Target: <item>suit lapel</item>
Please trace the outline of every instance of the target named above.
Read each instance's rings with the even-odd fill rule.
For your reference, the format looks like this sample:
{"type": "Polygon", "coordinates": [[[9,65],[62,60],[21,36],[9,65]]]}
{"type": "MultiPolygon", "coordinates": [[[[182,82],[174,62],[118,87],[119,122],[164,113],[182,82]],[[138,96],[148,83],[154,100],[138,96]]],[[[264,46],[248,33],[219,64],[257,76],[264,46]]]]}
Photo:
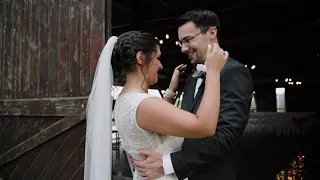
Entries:
{"type": "Polygon", "coordinates": [[[184,110],[191,112],[191,110],[193,107],[194,93],[197,80],[197,79],[191,76],[190,76],[186,82],[185,87],[182,103],[181,108],[184,110]]]}
{"type": "Polygon", "coordinates": [[[200,85],[197,93],[195,98],[193,99],[191,111],[192,112],[197,103],[200,103],[198,102],[202,99],[199,97],[202,97],[204,91],[205,83],[205,78],[204,78],[201,85],[200,85]]]}

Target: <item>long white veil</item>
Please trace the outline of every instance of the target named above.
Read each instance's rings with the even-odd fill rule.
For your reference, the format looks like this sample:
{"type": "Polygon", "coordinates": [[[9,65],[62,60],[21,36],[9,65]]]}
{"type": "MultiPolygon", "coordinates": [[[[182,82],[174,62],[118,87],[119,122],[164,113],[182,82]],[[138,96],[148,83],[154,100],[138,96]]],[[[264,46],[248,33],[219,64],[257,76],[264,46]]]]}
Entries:
{"type": "Polygon", "coordinates": [[[111,90],[113,83],[113,73],[111,63],[112,52],[115,44],[117,40],[117,37],[113,36],[109,38],[109,39],[102,52],[97,65],[91,92],[88,99],[86,113],[86,119],[87,125],[86,134],[85,155],[84,176],[84,180],[112,180],[112,103],[113,99],[111,94],[111,90]]]}

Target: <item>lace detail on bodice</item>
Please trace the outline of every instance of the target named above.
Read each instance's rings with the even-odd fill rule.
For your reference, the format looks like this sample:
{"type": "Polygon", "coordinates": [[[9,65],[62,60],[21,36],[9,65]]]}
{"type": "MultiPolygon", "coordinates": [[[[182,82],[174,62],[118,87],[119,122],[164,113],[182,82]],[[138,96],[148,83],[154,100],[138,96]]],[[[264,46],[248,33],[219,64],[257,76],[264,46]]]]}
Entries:
{"type": "MultiPolygon", "coordinates": [[[[136,121],[136,113],[137,109],[142,101],[147,98],[155,96],[149,94],[136,92],[134,93],[130,93],[124,94],[118,97],[116,101],[114,109],[114,113],[115,123],[118,130],[122,145],[123,149],[135,159],[143,159],[145,158],[138,155],[138,151],[142,149],[155,151],[164,154],[166,154],[180,150],[183,142],[183,138],[177,137],[168,136],[146,130],[139,127],[136,121]]],[[[162,177],[158,179],[165,180],[177,180],[177,177],[173,174],[162,177]]],[[[138,172],[134,172],[134,180],[142,179],[138,172]]]]}

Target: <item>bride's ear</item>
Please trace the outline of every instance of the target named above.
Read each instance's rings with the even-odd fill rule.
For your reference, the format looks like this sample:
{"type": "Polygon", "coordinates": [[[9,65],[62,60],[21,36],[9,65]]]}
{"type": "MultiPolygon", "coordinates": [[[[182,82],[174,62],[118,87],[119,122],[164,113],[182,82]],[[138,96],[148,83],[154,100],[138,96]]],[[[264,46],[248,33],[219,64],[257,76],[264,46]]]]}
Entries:
{"type": "Polygon", "coordinates": [[[143,65],[144,61],[143,56],[144,58],[144,56],[142,51],[138,51],[136,54],[136,56],[137,64],[141,66],[143,65]]]}

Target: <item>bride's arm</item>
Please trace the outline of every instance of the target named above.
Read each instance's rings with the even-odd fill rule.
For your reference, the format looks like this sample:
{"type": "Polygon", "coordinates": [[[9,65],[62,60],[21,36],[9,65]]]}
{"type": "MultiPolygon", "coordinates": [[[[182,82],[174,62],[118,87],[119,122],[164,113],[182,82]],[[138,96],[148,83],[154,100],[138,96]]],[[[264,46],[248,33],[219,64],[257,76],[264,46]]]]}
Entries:
{"type": "Polygon", "coordinates": [[[177,89],[178,89],[180,75],[186,70],[187,65],[181,64],[180,63],[174,70],[169,87],[166,91],[163,99],[168,102],[172,104],[174,104],[176,100],[176,97],[175,97],[177,89]]]}
{"type": "Polygon", "coordinates": [[[204,95],[198,110],[196,114],[191,113],[183,110],[161,99],[153,97],[144,99],[137,109],[137,113],[136,117],[137,123],[141,128],[155,132],[168,135],[192,138],[199,138],[206,137],[214,135],[217,124],[220,105],[220,71],[208,71],[206,81],[206,87],[204,91],[204,95]]]}
{"type": "Polygon", "coordinates": [[[208,45],[207,55],[206,56],[207,62],[206,66],[207,66],[204,94],[197,112],[196,114],[185,111],[159,98],[147,98],[143,100],[137,109],[136,118],[137,123],[141,128],[167,135],[186,137],[207,137],[215,134],[220,108],[220,73],[228,57],[228,52],[222,53],[217,43],[214,46],[208,45]]]}
{"type": "Polygon", "coordinates": [[[176,102],[176,98],[175,96],[177,95],[175,90],[172,90],[174,89],[169,87],[166,91],[164,95],[164,98],[163,99],[168,102],[172,104],[174,104],[176,102]]]}

